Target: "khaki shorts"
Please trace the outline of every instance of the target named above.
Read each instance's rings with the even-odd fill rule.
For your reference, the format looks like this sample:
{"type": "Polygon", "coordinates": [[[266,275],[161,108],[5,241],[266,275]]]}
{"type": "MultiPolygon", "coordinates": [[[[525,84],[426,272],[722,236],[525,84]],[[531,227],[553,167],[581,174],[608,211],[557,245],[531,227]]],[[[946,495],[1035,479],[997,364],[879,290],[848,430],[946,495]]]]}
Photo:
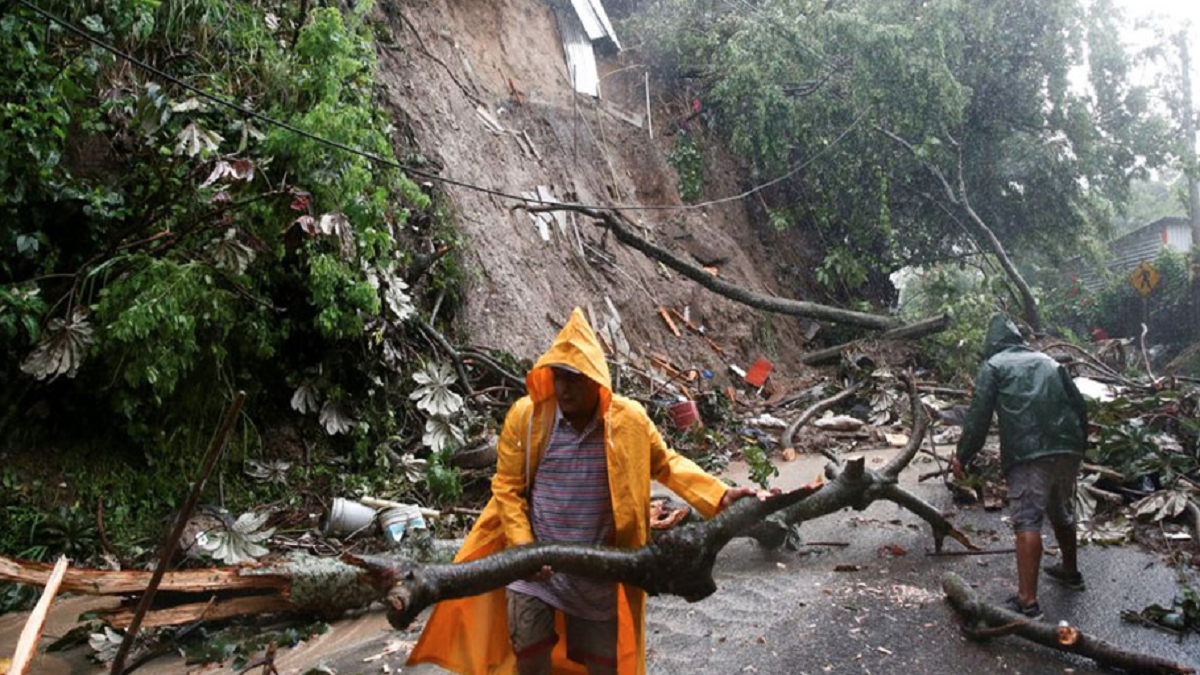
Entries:
{"type": "MultiPolygon", "coordinates": [[[[519,657],[531,655],[554,647],[558,640],[554,625],[557,609],[536,597],[506,589],[507,599],[507,612],[511,643],[515,654],[519,657]]],[[[617,618],[607,621],[592,621],[565,615],[567,655],[570,660],[583,664],[591,663],[611,667],[616,667],[617,618]]]]}
{"type": "Polygon", "coordinates": [[[1063,454],[1049,456],[1018,464],[1010,469],[1006,477],[1008,485],[1008,497],[1012,513],[1012,526],[1018,532],[1040,532],[1045,518],[1058,527],[1073,526],[1076,479],[1082,459],[1079,455],[1063,454]]]}

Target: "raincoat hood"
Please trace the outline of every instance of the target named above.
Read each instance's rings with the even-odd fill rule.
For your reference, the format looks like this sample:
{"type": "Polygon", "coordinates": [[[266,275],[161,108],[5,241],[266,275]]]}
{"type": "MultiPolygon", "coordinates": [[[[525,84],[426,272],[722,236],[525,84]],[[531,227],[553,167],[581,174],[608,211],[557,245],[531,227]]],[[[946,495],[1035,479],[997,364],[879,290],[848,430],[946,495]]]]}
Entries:
{"type": "Polygon", "coordinates": [[[567,366],[590,378],[601,386],[600,406],[602,411],[607,410],[612,397],[611,377],[601,344],[586,319],[581,309],[575,308],[566,324],[555,339],[552,345],[538,360],[526,376],[527,390],[531,399],[536,403],[547,402],[554,394],[552,366],[559,365],[567,366]]]}
{"type": "Polygon", "coordinates": [[[992,317],[986,337],[984,347],[984,358],[986,359],[1010,347],[1023,347],[1027,346],[1017,327],[1006,317],[1001,314],[997,314],[992,317]]]}

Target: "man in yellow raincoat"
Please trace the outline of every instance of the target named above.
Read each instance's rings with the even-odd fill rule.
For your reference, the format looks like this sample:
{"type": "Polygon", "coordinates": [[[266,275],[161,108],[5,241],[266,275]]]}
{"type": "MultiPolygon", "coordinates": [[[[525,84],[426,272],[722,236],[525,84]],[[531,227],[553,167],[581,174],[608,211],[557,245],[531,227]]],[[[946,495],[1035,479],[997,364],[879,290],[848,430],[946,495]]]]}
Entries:
{"type": "MultiPolygon", "coordinates": [[[[669,448],[640,404],[613,393],[608,368],[599,342],[579,309],[575,309],[566,326],[526,377],[528,394],[510,408],[499,439],[497,471],[492,484],[492,497],[454,560],[462,563],[535,541],[535,532],[571,532],[580,526],[602,543],[633,549],[645,545],[649,537],[650,482],[653,478],[676,492],[707,518],[737,499],[756,493],[751,487],[730,488],[669,448]],[[607,505],[588,516],[588,505],[606,501],[592,498],[599,480],[606,481],[607,505]]],[[[538,577],[473,597],[438,603],[409,659],[409,664],[432,663],[464,675],[597,674],[643,675],[645,671],[644,591],[622,584],[604,586],[546,569],[538,577]],[[580,603],[598,608],[598,617],[564,616],[563,605],[584,614],[589,610],[580,603]]]]}

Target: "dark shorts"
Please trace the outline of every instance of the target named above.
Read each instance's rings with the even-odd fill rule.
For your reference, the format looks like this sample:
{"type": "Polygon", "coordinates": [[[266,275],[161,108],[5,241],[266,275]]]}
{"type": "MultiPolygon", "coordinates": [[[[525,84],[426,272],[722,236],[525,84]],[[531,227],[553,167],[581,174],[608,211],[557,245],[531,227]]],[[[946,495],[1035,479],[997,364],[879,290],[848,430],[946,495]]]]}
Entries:
{"type": "Polygon", "coordinates": [[[1076,481],[1082,459],[1079,455],[1064,454],[1049,456],[1018,464],[1009,470],[1006,477],[1008,485],[1008,498],[1012,513],[1012,526],[1018,532],[1034,531],[1040,533],[1044,519],[1048,518],[1054,526],[1075,526],[1074,508],[1076,481]]]}
{"type": "MultiPolygon", "coordinates": [[[[518,657],[530,655],[554,647],[558,640],[554,625],[557,609],[537,597],[506,589],[508,622],[512,647],[518,657]]],[[[566,630],[567,655],[570,660],[583,664],[592,663],[615,668],[618,627],[616,618],[608,621],[592,621],[564,615],[566,630]]]]}

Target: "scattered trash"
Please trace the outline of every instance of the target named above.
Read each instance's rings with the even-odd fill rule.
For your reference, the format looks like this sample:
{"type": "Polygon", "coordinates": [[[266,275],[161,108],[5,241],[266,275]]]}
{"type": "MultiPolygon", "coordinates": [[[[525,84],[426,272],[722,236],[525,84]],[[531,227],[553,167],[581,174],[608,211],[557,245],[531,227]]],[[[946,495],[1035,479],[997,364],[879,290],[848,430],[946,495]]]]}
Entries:
{"type": "Polygon", "coordinates": [[[759,359],[753,363],[749,369],[743,376],[744,380],[753,387],[758,388],[763,387],[773,367],[771,363],[764,359],[759,359]]]}
{"type": "Polygon", "coordinates": [[[342,498],[335,498],[321,529],[326,536],[344,536],[362,532],[373,528],[376,515],[375,509],[360,503],[342,498]]]}
{"type": "Polygon", "coordinates": [[[885,433],[884,436],[885,440],[890,446],[897,447],[903,447],[908,443],[909,437],[905,434],[897,434],[885,433]]]}
{"type": "Polygon", "coordinates": [[[796,450],[792,447],[788,447],[783,449],[782,453],[782,457],[783,461],[788,462],[794,461],[797,455],[796,450]]]}
{"type": "Polygon", "coordinates": [[[834,567],[834,572],[855,572],[865,570],[865,566],[853,564],[839,564],[834,567]]]}
{"type": "Polygon", "coordinates": [[[688,400],[674,403],[669,408],[669,413],[674,427],[680,430],[684,430],[695,424],[701,423],[697,406],[695,401],[688,400]]]}
{"type": "Polygon", "coordinates": [[[877,555],[881,557],[888,555],[895,557],[901,557],[907,555],[907,549],[902,545],[894,543],[890,543],[879,547],[877,550],[877,555]]]}
{"type": "Polygon", "coordinates": [[[856,431],[860,429],[864,426],[864,422],[856,418],[845,415],[837,415],[827,414],[827,415],[812,422],[812,425],[820,429],[831,431],[856,431]]]}
{"type": "Polygon", "coordinates": [[[1119,392],[1118,388],[1112,385],[1106,384],[1094,379],[1086,377],[1075,377],[1074,382],[1080,393],[1087,399],[1103,402],[1109,402],[1114,401],[1119,392]]]}
{"type": "Polygon", "coordinates": [[[395,507],[387,508],[379,513],[380,526],[385,538],[392,547],[399,546],[407,530],[428,529],[419,506],[413,505],[402,505],[395,507]]]}
{"type": "Polygon", "coordinates": [[[746,420],[748,424],[760,427],[771,428],[777,428],[782,429],[787,427],[787,422],[768,413],[764,413],[760,415],[746,420]]]}

